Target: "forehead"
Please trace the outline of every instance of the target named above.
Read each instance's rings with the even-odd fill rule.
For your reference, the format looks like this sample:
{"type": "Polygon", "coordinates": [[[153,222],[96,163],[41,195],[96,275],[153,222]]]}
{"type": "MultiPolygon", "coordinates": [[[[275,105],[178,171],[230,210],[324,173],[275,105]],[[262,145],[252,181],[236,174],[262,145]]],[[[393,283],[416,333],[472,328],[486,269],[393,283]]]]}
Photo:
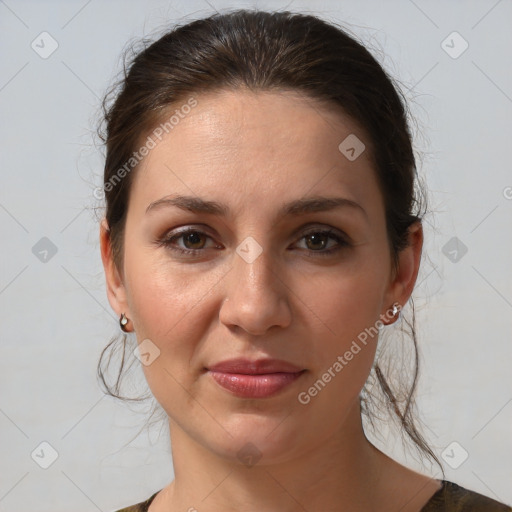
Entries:
{"type": "MultiPolygon", "coordinates": [[[[293,199],[311,193],[338,192],[355,201],[378,204],[380,200],[371,157],[370,142],[361,128],[340,110],[324,104],[295,91],[255,92],[242,89],[235,91],[224,90],[195,96],[198,105],[175,119],[172,129],[165,133],[137,168],[132,185],[131,198],[142,207],[167,194],[178,192],[221,200],[239,207],[249,202],[254,206],[293,199]],[[345,140],[362,142],[366,147],[356,159],[350,160],[339,147],[345,140]]],[[[181,108],[176,103],[169,112],[169,117],[181,108]]]]}

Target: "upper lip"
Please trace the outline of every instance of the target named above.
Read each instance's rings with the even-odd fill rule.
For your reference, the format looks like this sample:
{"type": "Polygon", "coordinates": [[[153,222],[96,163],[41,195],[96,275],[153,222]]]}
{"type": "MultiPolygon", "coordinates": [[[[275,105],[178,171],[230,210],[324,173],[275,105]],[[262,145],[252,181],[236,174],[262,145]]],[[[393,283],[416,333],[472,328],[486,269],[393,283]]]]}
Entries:
{"type": "Polygon", "coordinates": [[[237,358],[223,361],[208,367],[209,370],[219,372],[245,374],[251,374],[255,375],[259,374],[282,373],[296,373],[301,371],[304,369],[286,361],[274,359],[265,359],[251,360],[243,358],[237,358]]]}

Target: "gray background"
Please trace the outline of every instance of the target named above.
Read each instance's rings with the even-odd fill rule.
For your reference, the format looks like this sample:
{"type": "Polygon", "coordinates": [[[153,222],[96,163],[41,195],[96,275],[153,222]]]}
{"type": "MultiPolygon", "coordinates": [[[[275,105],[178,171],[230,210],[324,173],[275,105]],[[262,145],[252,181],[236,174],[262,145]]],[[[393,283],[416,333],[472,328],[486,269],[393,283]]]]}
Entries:
{"type": "MultiPolygon", "coordinates": [[[[95,375],[100,350],[120,329],[107,301],[98,243],[98,203],[92,192],[101,183],[102,154],[93,139],[100,99],[120,67],[120,54],[128,41],[149,34],[169,23],[208,15],[216,8],[251,7],[311,12],[348,25],[369,44],[381,63],[404,84],[418,127],[415,133],[419,164],[430,189],[432,213],[425,218],[426,253],[414,296],[423,364],[418,396],[427,436],[440,457],[444,452],[448,480],[512,504],[512,467],[511,446],[512,393],[510,374],[512,326],[512,175],[510,162],[512,98],[511,58],[512,54],[512,1],[341,1],[307,2],[103,1],[43,1],[0,0],[0,138],[1,156],[0,221],[2,240],[0,279],[1,344],[0,373],[0,511],[109,511],[143,500],[172,480],[167,424],[140,432],[150,407],[129,407],[101,394],[95,375]],[[44,30],[59,44],[57,50],[45,59],[31,47],[32,41],[49,51],[51,42],[44,30]],[[49,443],[59,456],[46,470],[39,466],[53,451],[41,442],[49,443]],[[455,236],[468,250],[450,254],[455,236]],[[456,470],[449,466],[463,456],[462,448],[470,455],[456,470]],[[41,238],[47,237],[58,252],[41,253],[49,243],[41,238]],[[455,30],[464,38],[447,38],[455,30]],[[458,56],[466,40],[470,47],[458,56]]],[[[381,448],[413,467],[420,467],[400,449],[397,438],[384,430],[381,448]]],[[[144,380],[135,380],[133,391],[145,391],[144,380]]],[[[138,367],[133,377],[143,376],[138,367]]]]}

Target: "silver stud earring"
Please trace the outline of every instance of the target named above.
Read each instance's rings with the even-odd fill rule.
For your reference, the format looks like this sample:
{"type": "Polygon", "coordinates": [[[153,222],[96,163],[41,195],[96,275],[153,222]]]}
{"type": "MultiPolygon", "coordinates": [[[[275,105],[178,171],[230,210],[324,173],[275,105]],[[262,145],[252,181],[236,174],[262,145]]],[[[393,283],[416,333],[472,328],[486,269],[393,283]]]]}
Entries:
{"type": "Polygon", "coordinates": [[[124,315],[126,314],[122,313],[119,321],[120,325],[120,328],[125,332],[130,332],[126,327],[126,326],[128,323],[128,318],[124,315]]]}

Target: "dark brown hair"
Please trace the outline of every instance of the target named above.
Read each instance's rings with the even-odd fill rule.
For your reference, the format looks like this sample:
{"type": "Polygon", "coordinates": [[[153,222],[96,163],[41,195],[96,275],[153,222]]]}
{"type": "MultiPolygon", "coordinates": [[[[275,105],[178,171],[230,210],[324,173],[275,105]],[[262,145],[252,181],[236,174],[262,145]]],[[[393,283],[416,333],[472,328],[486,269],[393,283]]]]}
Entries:
{"type": "MultiPolygon", "coordinates": [[[[408,228],[415,222],[421,221],[425,195],[419,184],[408,121],[407,101],[400,89],[361,42],[346,29],[311,15],[295,13],[236,10],[193,21],[168,31],[156,41],[143,40],[143,46],[124,67],[122,78],[107,92],[102,105],[106,128],[97,130],[106,148],[104,175],[106,211],[114,260],[123,275],[123,236],[133,172],[125,166],[151,129],[168,119],[171,109],[204,92],[245,88],[255,91],[294,91],[342,111],[361,127],[366,136],[365,143],[373,160],[375,173],[384,201],[387,233],[393,266],[397,270],[399,252],[408,245],[408,228]],[[125,171],[121,180],[112,181],[123,167],[125,171]]],[[[371,408],[380,398],[368,389],[372,379],[380,393],[382,403],[413,442],[419,453],[436,462],[444,473],[442,465],[419,431],[413,410],[419,368],[417,339],[415,331],[414,303],[411,298],[412,322],[401,319],[410,329],[413,350],[412,382],[395,390],[377,358],[361,396],[361,410],[373,424],[371,408]]],[[[108,348],[119,346],[115,337],[102,352],[98,366],[98,373],[107,393],[121,399],[119,385],[124,363],[127,337],[122,337],[123,356],[117,380],[113,387],[106,383],[101,363],[108,348]]],[[[399,374],[407,374],[401,367],[399,374]]]]}

